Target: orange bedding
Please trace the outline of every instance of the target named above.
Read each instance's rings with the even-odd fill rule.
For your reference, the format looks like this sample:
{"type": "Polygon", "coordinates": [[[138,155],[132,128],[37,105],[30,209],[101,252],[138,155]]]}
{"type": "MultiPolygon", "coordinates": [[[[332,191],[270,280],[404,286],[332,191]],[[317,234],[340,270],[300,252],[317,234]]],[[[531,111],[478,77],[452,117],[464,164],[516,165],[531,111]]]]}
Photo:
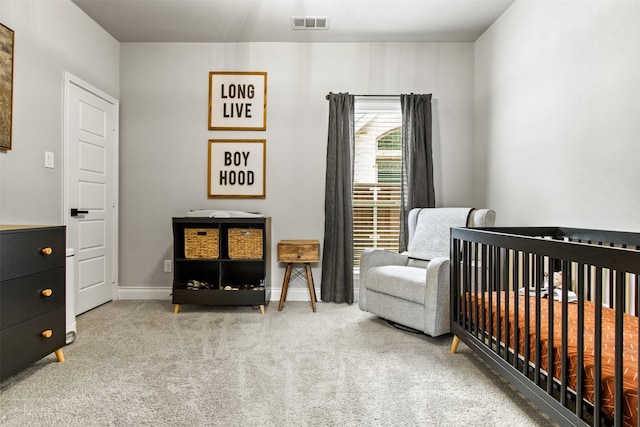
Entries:
{"type": "MultiPolygon", "coordinates": [[[[638,318],[632,315],[624,314],[623,353],[624,366],[623,373],[623,420],[625,426],[638,426],[638,318]]],[[[603,412],[613,418],[614,412],[614,356],[615,334],[615,310],[603,306],[602,313],[602,386],[601,395],[603,403],[601,407],[603,412]]],[[[584,317],[584,397],[593,403],[594,395],[594,356],[595,304],[585,300],[584,317]]],[[[568,387],[576,390],[577,358],[577,335],[578,327],[577,304],[567,304],[568,312],[568,387]]],[[[554,330],[553,344],[554,378],[561,378],[562,363],[561,359],[562,327],[562,303],[554,300],[553,320],[554,330]]],[[[540,305],[541,311],[541,369],[548,372],[548,354],[549,336],[548,331],[549,299],[543,298],[540,305]]],[[[494,291],[492,298],[491,310],[493,337],[497,336],[497,322],[498,314],[503,319],[501,323],[500,340],[505,343],[506,332],[504,323],[505,315],[505,296],[502,292],[499,311],[497,308],[497,295],[494,291]]],[[[519,296],[518,322],[519,336],[519,354],[523,354],[526,327],[525,318],[525,296],[519,296]]],[[[535,297],[529,297],[530,319],[528,328],[530,336],[530,362],[535,362],[535,297]]],[[[514,295],[510,291],[509,310],[510,328],[509,346],[514,347],[514,326],[515,320],[514,295]]],[[[488,314],[489,304],[488,294],[484,294],[485,318],[485,331],[489,328],[488,314]]],[[[478,298],[476,304],[480,307],[482,299],[478,298]]]]}

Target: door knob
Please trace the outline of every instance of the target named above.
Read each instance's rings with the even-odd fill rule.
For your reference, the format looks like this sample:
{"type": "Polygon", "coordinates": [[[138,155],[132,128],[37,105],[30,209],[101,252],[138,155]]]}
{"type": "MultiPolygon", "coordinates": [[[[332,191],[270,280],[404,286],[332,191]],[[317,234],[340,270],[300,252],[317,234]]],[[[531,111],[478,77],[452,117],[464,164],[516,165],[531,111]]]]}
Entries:
{"type": "Polygon", "coordinates": [[[70,215],[73,217],[84,214],[88,214],[89,213],[88,210],[80,210],[76,208],[71,208],[71,210],[70,215]]]}

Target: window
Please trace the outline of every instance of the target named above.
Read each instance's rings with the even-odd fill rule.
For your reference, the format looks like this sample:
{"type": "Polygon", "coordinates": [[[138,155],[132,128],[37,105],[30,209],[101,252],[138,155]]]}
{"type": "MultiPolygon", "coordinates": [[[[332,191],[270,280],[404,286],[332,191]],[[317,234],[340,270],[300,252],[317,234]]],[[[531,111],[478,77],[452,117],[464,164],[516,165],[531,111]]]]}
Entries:
{"type": "Polygon", "coordinates": [[[355,142],[353,210],[354,267],[358,267],[360,255],[365,248],[375,247],[398,251],[400,207],[401,161],[401,116],[399,98],[378,99],[374,98],[355,98],[355,142]]]}

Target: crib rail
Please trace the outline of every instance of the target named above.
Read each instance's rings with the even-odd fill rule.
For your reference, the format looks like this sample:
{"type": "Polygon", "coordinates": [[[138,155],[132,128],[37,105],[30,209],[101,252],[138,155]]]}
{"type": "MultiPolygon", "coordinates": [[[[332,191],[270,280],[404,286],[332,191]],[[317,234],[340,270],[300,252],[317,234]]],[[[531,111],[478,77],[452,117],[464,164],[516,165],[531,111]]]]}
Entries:
{"type": "Polygon", "coordinates": [[[622,406],[629,406],[628,385],[628,369],[640,372],[640,363],[637,356],[640,340],[637,328],[637,319],[640,308],[640,233],[553,227],[494,227],[490,228],[453,228],[451,234],[451,326],[454,333],[560,424],[591,425],[640,426],[640,409],[637,396],[639,386],[637,374],[631,388],[636,388],[631,413],[622,406]],[[602,318],[606,319],[613,314],[614,341],[613,364],[603,363],[603,338],[609,338],[602,318]],[[560,303],[550,303],[548,298],[544,298],[545,288],[553,294],[553,277],[561,275],[560,288],[556,290],[560,303]],[[625,337],[625,325],[635,325],[635,335],[625,337]],[[613,366],[613,382],[605,378],[613,366]],[[560,345],[553,345],[559,335],[560,345]],[[572,296],[577,302],[567,302],[572,296]]]}

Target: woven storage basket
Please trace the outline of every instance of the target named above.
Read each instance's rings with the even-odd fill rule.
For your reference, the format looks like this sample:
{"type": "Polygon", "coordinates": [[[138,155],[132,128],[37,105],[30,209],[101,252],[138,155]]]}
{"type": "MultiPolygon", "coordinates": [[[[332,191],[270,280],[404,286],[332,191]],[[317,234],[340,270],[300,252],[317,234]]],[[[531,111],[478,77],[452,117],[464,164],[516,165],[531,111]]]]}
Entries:
{"type": "Polygon", "coordinates": [[[228,251],[230,259],[262,259],[263,255],[263,230],[255,228],[230,228],[228,231],[228,251]]]}
{"type": "Polygon", "coordinates": [[[195,259],[200,258],[215,259],[219,258],[219,230],[216,228],[184,228],[184,237],[185,241],[184,245],[185,257],[188,259],[195,259]]]}

